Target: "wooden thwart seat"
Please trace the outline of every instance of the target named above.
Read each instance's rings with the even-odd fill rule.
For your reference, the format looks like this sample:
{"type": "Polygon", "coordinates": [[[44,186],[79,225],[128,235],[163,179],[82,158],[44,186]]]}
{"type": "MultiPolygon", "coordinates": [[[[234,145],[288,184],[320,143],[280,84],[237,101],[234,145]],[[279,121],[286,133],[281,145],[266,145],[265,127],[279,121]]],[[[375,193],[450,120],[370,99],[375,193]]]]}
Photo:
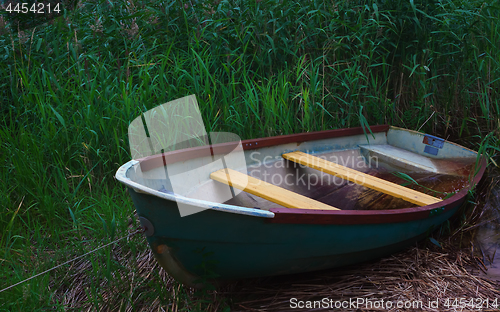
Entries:
{"type": "Polygon", "coordinates": [[[214,180],[228,185],[260,197],[288,208],[312,209],[319,210],[339,210],[339,209],[285,189],[266,182],[252,177],[231,169],[221,169],[210,174],[210,178],[214,180]],[[226,173],[226,170],[229,174],[226,173]]]}
{"type": "Polygon", "coordinates": [[[297,151],[281,155],[282,157],[291,161],[304,165],[358,184],[404,200],[422,206],[433,204],[442,201],[441,199],[416,191],[411,189],[358,171],[305,153],[297,151]]]}

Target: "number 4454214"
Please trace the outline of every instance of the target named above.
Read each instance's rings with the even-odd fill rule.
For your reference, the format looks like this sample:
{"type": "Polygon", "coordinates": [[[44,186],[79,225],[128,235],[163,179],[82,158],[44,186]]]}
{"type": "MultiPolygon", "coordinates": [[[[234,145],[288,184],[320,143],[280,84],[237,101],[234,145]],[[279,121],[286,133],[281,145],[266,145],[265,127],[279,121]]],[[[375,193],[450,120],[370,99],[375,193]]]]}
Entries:
{"type": "Polygon", "coordinates": [[[455,308],[475,310],[492,309],[490,308],[496,309],[500,307],[498,302],[498,298],[493,299],[483,298],[473,298],[469,299],[465,298],[447,298],[444,303],[444,308],[455,308]]]}
{"type": "Polygon", "coordinates": [[[29,3],[16,3],[18,4],[9,3],[6,9],[7,12],[12,13],[26,13],[31,12],[37,14],[58,13],[61,11],[59,3],[54,4],[46,3],[48,4],[40,3],[35,3],[30,6],[29,3]]]}

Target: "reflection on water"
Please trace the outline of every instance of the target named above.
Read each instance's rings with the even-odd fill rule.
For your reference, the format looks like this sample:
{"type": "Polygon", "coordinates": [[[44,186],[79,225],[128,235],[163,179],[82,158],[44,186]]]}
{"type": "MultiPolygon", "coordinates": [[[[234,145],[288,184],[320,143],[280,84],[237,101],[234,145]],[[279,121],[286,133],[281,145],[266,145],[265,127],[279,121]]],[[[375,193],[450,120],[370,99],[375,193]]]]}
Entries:
{"type": "MultiPolygon", "coordinates": [[[[462,166],[457,171],[446,174],[427,173],[417,172],[419,173],[405,172],[403,176],[398,172],[388,172],[382,168],[370,170],[366,173],[380,178],[418,191],[438,198],[443,199],[449,194],[454,193],[466,187],[469,183],[469,173],[473,165],[469,163],[468,165],[462,166]]],[[[408,208],[418,206],[404,200],[360,185],[352,184],[346,184],[338,188],[319,197],[311,197],[317,200],[334,206],[344,210],[378,210],[408,208]]]]}
{"type": "MultiPolygon", "coordinates": [[[[418,206],[407,201],[342,179],[319,171],[315,169],[300,166],[293,162],[279,160],[275,162],[248,168],[248,174],[258,179],[343,210],[382,210],[408,208],[418,206]]],[[[345,165],[359,171],[418,191],[441,199],[464,188],[469,185],[469,175],[475,164],[475,158],[457,158],[453,159],[442,159],[432,160],[437,173],[426,171],[412,172],[405,168],[382,162],[372,163],[373,167],[364,167],[349,163],[345,165]]],[[[239,195],[229,200],[225,204],[266,209],[282,207],[275,203],[254,195],[242,191],[239,195]]],[[[325,154],[327,160],[333,155],[325,154]]],[[[334,154],[339,157],[339,151],[334,154]]]]}
{"type": "Polygon", "coordinates": [[[479,198],[480,205],[484,205],[480,219],[481,226],[476,230],[475,237],[476,244],[480,249],[482,255],[483,261],[486,265],[488,269],[486,275],[488,277],[496,280],[500,280],[500,172],[497,171],[493,174],[489,174],[492,181],[484,195],[479,198]]]}

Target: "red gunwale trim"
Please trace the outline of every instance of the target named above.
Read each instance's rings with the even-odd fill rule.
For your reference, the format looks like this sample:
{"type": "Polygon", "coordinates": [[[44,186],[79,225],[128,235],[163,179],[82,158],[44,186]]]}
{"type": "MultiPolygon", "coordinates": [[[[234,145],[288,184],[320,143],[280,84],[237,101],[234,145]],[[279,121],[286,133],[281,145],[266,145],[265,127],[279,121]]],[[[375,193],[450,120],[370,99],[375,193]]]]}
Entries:
{"type": "Polygon", "coordinates": [[[444,207],[444,211],[448,211],[462,204],[465,200],[468,190],[479,183],[485,172],[487,163],[484,157],[480,160],[480,169],[477,175],[474,177],[473,184],[468,187],[463,189],[453,196],[441,202],[430,205],[420,207],[406,208],[390,210],[340,210],[334,211],[314,210],[281,208],[272,208],[268,210],[275,213],[275,217],[265,221],[268,223],[299,224],[341,224],[345,225],[362,224],[370,224],[393,223],[405,222],[429,218],[430,211],[434,209],[444,207]]]}
{"type": "MultiPolygon", "coordinates": [[[[365,133],[360,126],[355,128],[348,128],[295,134],[245,140],[241,141],[243,150],[249,150],[278,145],[290,143],[299,143],[338,137],[344,137],[363,134],[365,133]]],[[[211,155],[211,149],[216,148],[218,153],[227,153],[235,149],[235,143],[224,143],[190,148],[159,154],[138,159],[140,163],[142,172],[148,171],[167,164],[183,161],[205,156],[211,155]]],[[[388,125],[377,125],[369,127],[373,133],[387,132],[391,126],[388,125]]],[[[370,130],[366,129],[367,133],[370,130]]]]}
{"type": "MultiPolygon", "coordinates": [[[[363,134],[365,133],[362,127],[357,127],[355,128],[347,128],[332,130],[328,130],[313,132],[294,134],[255,139],[246,140],[242,141],[243,149],[248,150],[290,143],[299,143],[324,139],[340,137],[344,137],[363,134]]],[[[391,126],[387,125],[377,125],[369,127],[373,133],[387,132],[391,126]]],[[[364,130],[369,133],[368,129],[364,130]]]]}

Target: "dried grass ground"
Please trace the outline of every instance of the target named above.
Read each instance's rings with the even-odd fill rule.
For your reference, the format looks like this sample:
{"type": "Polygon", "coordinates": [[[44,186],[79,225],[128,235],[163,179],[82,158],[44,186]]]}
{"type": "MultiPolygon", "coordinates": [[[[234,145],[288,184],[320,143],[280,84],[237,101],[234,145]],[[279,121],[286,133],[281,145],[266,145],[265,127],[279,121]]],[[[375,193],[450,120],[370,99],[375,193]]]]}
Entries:
{"type": "Polygon", "coordinates": [[[345,269],[333,270],[300,276],[276,278],[261,282],[243,282],[237,287],[238,291],[231,293],[241,299],[235,302],[234,311],[291,311],[291,297],[303,301],[320,301],[324,298],[334,301],[333,308],[322,306],[306,310],[367,311],[451,311],[488,310],[483,303],[483,309],[475,309],[485,299],[493,300],[499,297],[498,284],[471,272],[478,269],[477,260],[466,251],[437,251],[415,247],[409,250],[375,262],[345,269]],[[351,300],[366,300],[355,307],[335,308],[335,303],[347,302],[351,300]],[[458,301],[453,307],[453,302],[448,299],[466,298],[468,304],[472,298],[475,306],[467,305],[461,306],[458,301]],[[397,303],[417,305],[410,308],[397,308],[397,303]],[[447,303],[452,305],[446,307],[447,303]],[[383,299],[384,304],[380,305],[383,299]]]}
{"type": "MultiPolygon", "coordinates": [[[[102,311],[222,311],[225,306],[231,306],[231,311],[291,311],[291,297],[301,301],[321,301],[324,297],[333,302],[347,302],[351,300],[370,300],[373,308],[382,301],[386,302],[382,307],[369,309],[368,303],[359,304],[356,309],[351,307],[332,309],[322,306],[302,310],[317,311],[323,310],[350,311],[495,311],[499,309],[487,308],[484,302],[487,298],[490,303],[496,298],[500,298],[500,284],[479,275],[482,268],[478,259],[465,250],[456,251],[446,247],[442,250],[432,246],[430,248],[414,247],[408,250],[374,262],[345,268],[295,275],[239,281],[202,294],[179,285],[158,266],[149,249],[138,254],[135,261],[126,260],[132,255],[121,255],[118,247],[114,251],[120,262],[125,266],[121,280],[120,287],[103,282],[99,296],[105,299],[107,304],[98,308],[102,311]],[[416,308],[396,308],[397,302],[417,304],[416,308]],[[455,298],[466,298],[466,305],[460,305],[459,301],[453,306],[446,307],[447,303],[452,305],[455,298]],[[437,308],[429,306],[429,302],[435,302],[438,300],[437,308]],[[391,301],[394,306],[388,309],[387,301],[391,301]],[[150,283],[158,283],[156,291],[150,283]],[[474,306],[470,306],[472,298],[474,306]]],[[[55,296],[70,309],[89,311],[94,308],[92,296],[89,292],[87,270],[91,269],[90,261],[81,261],[72,268],[73,274],[67,275],[66,280],[71,282],[64,292],[60,287],[55,296]]]]}

